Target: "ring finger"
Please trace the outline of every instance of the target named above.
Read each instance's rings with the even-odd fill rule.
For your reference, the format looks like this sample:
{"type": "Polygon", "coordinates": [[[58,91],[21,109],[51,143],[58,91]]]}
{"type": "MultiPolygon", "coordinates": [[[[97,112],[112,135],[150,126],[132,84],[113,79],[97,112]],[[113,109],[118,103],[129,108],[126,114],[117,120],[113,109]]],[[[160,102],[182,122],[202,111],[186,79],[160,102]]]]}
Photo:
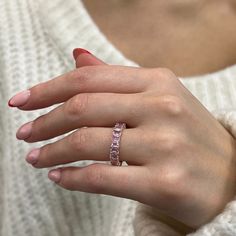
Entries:
{"type": "MultiPolygon", "coordinates": [[[[84,128],[84,127],[80,129],[53,143],[46,144],[45,146],[31,150],[26,157],[26,161],[38,168],[50,167],[52,166],[74,162],[82,160],[86,160],[109,161],[109,151],[112,140],[112,132],[111,128],[102,128],[98,127],[84,128]]],[[[130,128],[128,129],[124,129],[121,136],[119,153],[120,157],[120,161],[125,161],[129,164],[136,165],[140,165],[145,163],[143,156],[147,155],[144,149],[142,152],[142,148],[136,148],[138,147],[142,147],[141,142],[140,136],[138,129],[134,128],[130,128]]]]}
{"type": "Polygon", "coordinates": [[[119,122],[126,122],[127,127],[137,127],[142,122],[143,118],[140,103],[141,96],[134,94],[98,93],[82,93],[84,94],[79,94],[70,99],[66,102],[44,115],[39,117],[32,122],[29,122],[19,128],[16,135],[17,139],[22,139],[29,143],[49,139],[84,126],[105,127],[110,127],[114,125],[114,121],[119,122]]]}

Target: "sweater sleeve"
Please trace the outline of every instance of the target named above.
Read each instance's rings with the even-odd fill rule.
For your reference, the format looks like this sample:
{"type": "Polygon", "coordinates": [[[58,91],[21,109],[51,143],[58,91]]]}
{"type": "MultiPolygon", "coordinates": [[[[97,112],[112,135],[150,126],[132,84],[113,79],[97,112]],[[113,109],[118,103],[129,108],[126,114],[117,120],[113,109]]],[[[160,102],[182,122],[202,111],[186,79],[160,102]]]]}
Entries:
{"type": "MultiPolygon", "coordinates": [[[[0,230],[1,228],[2,230],[3,218],[4,211],[3,206],[4,194],[4,190],[3,167],[3,145],[0,145],[0,230]]],[[[2,115],[4,108],[3,110],[4,103],[2,102],[0,104],[0,139],[1,143],[3,142],[5,137],[4,136],[4,124],[2,115]]],[[[5,101],[3,95],[3,87],[2,85],[3,81],[4,80],[0,79],[0,101],[4,101],[5,101]]],[[[2,68],[2,62],[0,58],[0,68],[2,68]]],[[[0,72],[0,73],[2,77],[2,72],[0,72]]],[[[0,231],[1,233],[1,230],[0,231]]]]}
{"type": "MultiPolygon", "coordinates": [[[[134,231],[136,236],[175,236],[184,235],[178,232],[181,232],[175,228],[163,223],[160,219],[155,216],[155,209],[149,206],[137,202],[137,206],[133,223],[134,231]]],[[[233,200],[227,203],[223,211],[209,222],[203,225],[193,232],[185,235],[190,236],[236,236],[236,195],[233,200]]],[[[213,116],[223,125],[234,138],[236,138],[236,109],[234,110],[216,110],[212,111],[213,116]]]]}

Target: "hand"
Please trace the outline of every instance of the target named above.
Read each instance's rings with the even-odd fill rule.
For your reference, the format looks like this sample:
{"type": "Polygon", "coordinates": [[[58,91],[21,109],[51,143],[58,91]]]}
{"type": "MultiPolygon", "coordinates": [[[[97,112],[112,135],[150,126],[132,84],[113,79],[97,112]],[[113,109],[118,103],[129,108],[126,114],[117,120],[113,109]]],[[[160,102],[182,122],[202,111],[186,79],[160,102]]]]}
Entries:
{"type": "Polygon", "coordinates": [[[79,68],[43,83],[34,86],[25,93],[21,93],[21,97],[11,99],[10,104],[26,111],[48,107],[54,104],[63,103],[48,113],[21,127],[17,133],[17,138],[30,143],[49,139],[73,130],[74,132],[58,141],[46,145],[30,153],[27,157],[27,161],[37,168],[43,168],[83,160],[108,161],[112,129],[116,121],[126,122],[128,128],[123,131],[120,145],[120,159],[126,161],[128,165],[119,167],[100,163],[96,163],[83,167],[65,167],[50,171],[48,176],[60,186],[67,189],[94,193],[98,193],[133,199],[157,208],[169,216],[191,227],[197,227],[207,222],[217,215],[234,196],[236,191],[235,181],[236,177],[235,168],[235,140],[224,128],[181,83],[171,71],[161,68],[152,69],[102,65],[93,65],[79,68]]]}

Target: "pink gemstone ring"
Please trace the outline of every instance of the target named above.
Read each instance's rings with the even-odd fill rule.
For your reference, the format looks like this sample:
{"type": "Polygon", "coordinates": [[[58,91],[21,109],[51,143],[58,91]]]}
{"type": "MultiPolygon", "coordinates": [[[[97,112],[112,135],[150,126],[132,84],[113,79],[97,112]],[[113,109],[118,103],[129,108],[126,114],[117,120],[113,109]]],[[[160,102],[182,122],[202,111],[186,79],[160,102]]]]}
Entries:
{"type": "Polygon", "coordinates": [[[110,147],[110,160],[111,164],[116,166],[120,166],[122,165],[122,161],[119,160],[119,152],[120,140],[123,129],[127,128],[125,123],[117,122],[119,123],[116,123],[113,129],[112,134],[112,143],[110,147]]]}

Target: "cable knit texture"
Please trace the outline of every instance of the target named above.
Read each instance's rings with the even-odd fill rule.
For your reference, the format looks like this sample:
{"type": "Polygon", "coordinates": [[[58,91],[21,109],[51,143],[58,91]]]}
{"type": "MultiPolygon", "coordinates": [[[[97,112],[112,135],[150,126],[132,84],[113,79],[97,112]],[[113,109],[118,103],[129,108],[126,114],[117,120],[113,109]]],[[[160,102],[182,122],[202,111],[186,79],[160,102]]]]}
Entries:
{"type": "MultiPolygon", "coordinates": [[[[170,227],[157,220],[147,211],[148,207],[132,200],[110,196],[68,191],[59,187],[48,180],[47,175],[48,169],[34,169],[24,161],[25,155],[33,147],[39,147],[62,138],[64,135],[52,139],[31,144],[20,141],[15,138],[15,132],[21,125],[38,117],[54,108],[55,106],[30,112],[26,112],[8,108],[7,101],[13,95],[34,85],[48,80],[74,68],[74,62],[72,56],[72,50],[76,47],[86,48],[92,52],[107,63],[134,66],[139,66],[125,57],[120,51],[111,44],[91,19],[81,1],[77,0],[55,0],[51,1],[41,0],[0,0],[0,7],[0,97],[0,136],[1,140],[0,149],[0,184],[1,188],[0,201],[0,236],[7,236],[93,236],[161,236],[176,236],[180,234],[170,227]]],[[[223,70],[206,75],[179,79],[193,94],[221,123],[236,138],[236,64],[223,70]]],[[[236,236],[236,199],[228,203],[223,212],[210,222],[188,236],[236,236]]],[[[73,165],[83,166],[93,163],[93,161],[82,161],[73,165]]]]}

